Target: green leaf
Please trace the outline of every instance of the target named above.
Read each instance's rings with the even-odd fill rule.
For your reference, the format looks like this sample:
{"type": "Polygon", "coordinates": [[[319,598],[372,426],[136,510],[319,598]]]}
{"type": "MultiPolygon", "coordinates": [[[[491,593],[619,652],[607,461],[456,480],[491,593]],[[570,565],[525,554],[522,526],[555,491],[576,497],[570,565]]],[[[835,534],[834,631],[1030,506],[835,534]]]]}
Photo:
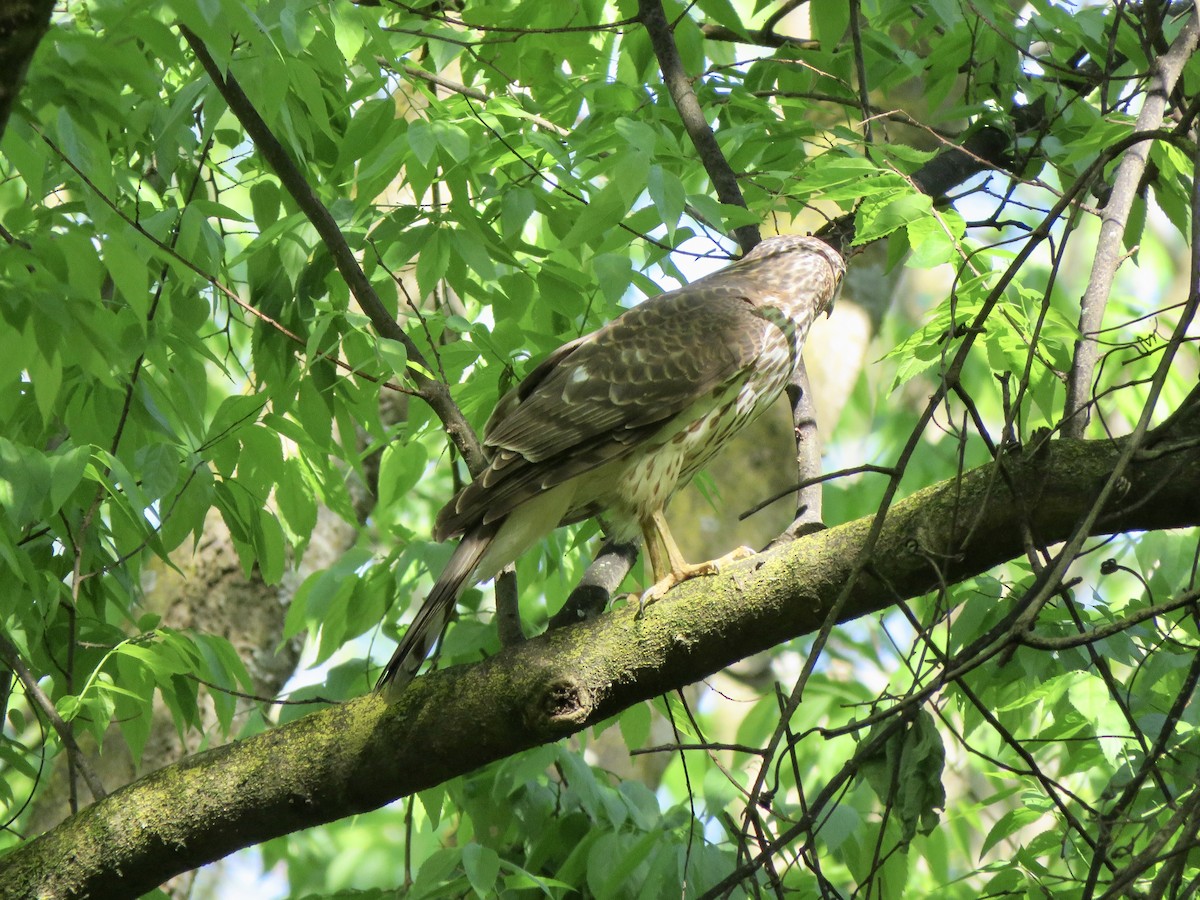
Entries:
{"type": "Polygon", "coordinates": [[[595,240],[598,236],[606,233],[623,219],[629,207],[624,195],[624,187],[615,181],[591,196],[587,205],[578,215],[574,224],[559,243],[559,250],[569,250],[583,243],[595,240]]]}
{"type": "Polygon", "coordinates": [[[435,229],[429,235],[420,253],[416,266],[419,294],[424,297],[432,294],[438,282],[445,277],[450,261],[450,240],[446,239],[440,230],[435,229]]]}
{"type": "Polygon", "coordinates": [[[535,193],[526,189],[515,189],[505,192],[501,204],[501,222],[502,236],[506,241],[510,241],[519,236],[536,209],[535,193]]]}
{"type": "Polygon", "coordinates": [[[0,505],[14,524],[21,526],[35,518],[51,488],[51,467],[45,455],[31,448],[18,446],[0,435],[0,505]]]}
{"type": "Polygon", "coordinates": [[[347,14],[352,8],[337,8],[337,15],[333,16],[334,36],[338,49],[347,61],[355,59],[366,41],[367,23],[347,14]]]}
{"type": "Polygon", "coordinates": [[[48,514],[53,514],[62,508],[83,479],[91,454],[91,447],[73,447],[69,444],[65,444],[53,453],[47,460],[50,470],[49,505],[46,510],[48,514]]]}
{"type": "Polygon", "coordinates": [[[496,880],[500,869],[500,860],[495,850],[473,843],[464,847],[462,851],[462,861],[465,873],[476,895],[482,898],[493,897],[496,880]]]}
{"type": "MultiPolygon", "coordinates": [[[[441,848],[431,854],[420,866],[413,887],[413,893],[417,896],[424,896],[446,887],[451,883],[451,877],[457,870],[462,858],[462,850],[457,847],[441,848]]],[[[462,877],[458,875],[458,880],[461,885],[462,877]]]]}
{"type": "Polygon", "coordinates": [[[381,508],[386,508],[399,502],[415,487],[425,474],[428,461],[427,452],[422,444],[414,442],[406,445],[393,442],[386,447],[382,454],[379,473],[379,504],[381,508]]]}
{"type": "Polygon", "coordinates": [[[406,345],[394,339],[383,337],[379,337],[376,344],[379,355],[387,365],[393,374],[403,378],[407,377],[408,361],[408,355],[406,345]]]}
{"type": "Polygon", "coordinates": [[[344,604],[353,593],[358,577],[358,570],[373,558],[368,548],[351,548],[327,569],[315,572],[306,579],[297,591],[287,612],[282,637],[286,639],[292,638],[307,627],[316,628],[331,618],[331,611],[344,604]]]}
{"type": "Polygon", "coordinates": [[[59,352],[55,350],[48,354],[37,355],[31,360],[27,371],[29,379],[32,383],[34,398],[43,423],[48,426],[53,422],[56,406],[63,380],[63,363],[59,352]]]}
{"type": "Polygon", "coordinates": [[[631,748],[640,748],[644,746],[649,737],[651,722],[650,707],[644,703],[638,703],[618,715],[618,723],[621,733],[626,745],[631,748]]]}
{"type": "Polygon", "coordinates": [[[446,791],[444,786],[439,786],[418,792],[416,796],[431,826],[436,829],[440,823],[443,806],[446,799],[446,791]]]}
{"type": "Polygon", "coordinates": [[[669,231],[673,230],[684,212],[686,196],[683,185],[679,178],[659,165],[652,165],[648,170],[647,189],[663,223],[667,226],[669,231]]]}
{"type": "Polygon", "coordinates": [[[463,230],[453,233],[453,248],[458,255],[484,283],[494,281],[497,276],[497,269],[493,260],[491,247],[482,240],[480,235],[471,230],[463,230]]]}
{"type": "Polygon", "coordinates": [[[423,166],[428,164],[436,151],[438,144],[437,137],[429,124],[421,120],[415,120],[409,123],[406,134],[409,147],[417,161],[423,166]]]}
{"type": "Polygon", "coordinates": [[[283,461],[283,465],[274,495],[280,514],[290,534],[305,543],[316,527],[318,512],[315,493],[305,473],[304,463],[299,458],[289,457],[283,461]]]}
{"type": "Polygon", "coordinates": [[[163,498],[178,483],[180,474],[178,448],[161,442],[156,442],[138,449],[134,459],[134,467],[140,474],[141,488],[146,497],[153,499],[163,498]]]}
{"type": "Polygon", "coordinates": [[[741,17],[728,0],[699,0],[698,7],[704,13],[706,17],[721,24],[740,35],[746,33],[741,17]]]}
{"type": "Polygon", "coordinates": [[[286,563],[286,539],[279,522],[273,513],[265,509],[259,509],[253,521],[252,540],[256,555],[256,562],[262,578],[266,584],[277,584],[282,579],[286,563]]]}
{"type": "Polygon", "coordinates": [[[965,231],[965,223],[959,214],[951,210],[943,213],[937,213],[910,221],[907,225],[907,235],[911,253],[905,264],[914,268],[931,268],[951,262],[957,258],[958,244],[965,231]]]}
{"type": "Polygon", "coordinates": [[[437,118],[430,122],[430,131],[435,142],[445,151],[441,158],[446,166],[458,165],[463,162],[469,157],[471,149],[470,137],[465,130],[458,126],[441,118],[437,118]]]}
{"type": "Polygon", "coordinates": [[[241,212],[225,204],[199,197],[192,200],[190,206],[207,217],[244,223],[252,220],[241,212]]]}
{"type": "Polygon", "coordinates": [[[229,437],[237,429],[248,426],[256,422],[268,400],[266,396],[254,395],[243,396],[237,395],[224,398],[207,427],[206,445],[210,446],[229,437]]]}
{"type": "Polygon", "coordinates": [[[866,200],[859,206],[856,215],[856,231],[854,245],[862,245],[886,236],[899,228],[932,216],[932,199],[926,195],[911,191],[905,193],[866,200]]]}
{"type": "Polygon", "coordinates": [[[140,254],[122,234],[109,235],[103,246],[103,257],[108,272],[121,296],[132,307],[139,317],[143,317],[148,313],[150,301],[148,286],[147,256],[143,250],[140,254]]]}
{"type": "Polygon", "coordinates": [[[1021,806],[1004,813],[991,828],[983,842],[980,851],[980,855],[985,855],[1001,841],[1010,837],[1021,829],[1033,824],[1043,817],[1046,812],[1042,809],[1021,806]]]}
{"type": "Polygon", "coordinates": [[[839,48],[849,26],[852,5],[841,0],[809,0],[809,15],[814,37],[819,41],[823,50],[831,52],[839,48]]]}
{"type": "Polygon", "coordinates": [[[619,303],[628,291],[632,278],[632,264],[627,254],[601,254],[592,261],[599,285],[606,300],[615,305],[619,303]]]}
{"type": "MultiPolygon", "coordinates": [[[[945,760],[945,751],[932,716],[924,709],[920,709],[912,720],[906,722],[887,738],[882,748],[863,762],[861,772],[881,802],[891,810],[890,820],[899,824],[901,847],[907,847],[919,831],[927,835],[935,829],[946,803],[946,794],[941,778],[945,760]]],[[[875,725],[865,740],[869,741],[892,723],[886,721],[875,725]]]]}

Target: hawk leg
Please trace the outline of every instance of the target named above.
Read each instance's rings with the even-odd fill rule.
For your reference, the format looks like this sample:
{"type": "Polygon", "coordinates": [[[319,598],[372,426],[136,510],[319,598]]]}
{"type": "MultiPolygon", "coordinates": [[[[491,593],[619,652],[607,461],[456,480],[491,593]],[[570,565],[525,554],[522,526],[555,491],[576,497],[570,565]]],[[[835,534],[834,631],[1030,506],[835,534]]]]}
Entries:
{"type": "Polygon", "coordinates": [[[646,549],[654,583],[639,595],[639,618],[647,604],[655,602],[677,584],[695,577],[717,574],[724,565],[754,554],[751,548],[743,546],[719,558],[696,564],[686,563],[671,533],[662,510],[652,513],[651,519],[642,526],[646,549]]]}

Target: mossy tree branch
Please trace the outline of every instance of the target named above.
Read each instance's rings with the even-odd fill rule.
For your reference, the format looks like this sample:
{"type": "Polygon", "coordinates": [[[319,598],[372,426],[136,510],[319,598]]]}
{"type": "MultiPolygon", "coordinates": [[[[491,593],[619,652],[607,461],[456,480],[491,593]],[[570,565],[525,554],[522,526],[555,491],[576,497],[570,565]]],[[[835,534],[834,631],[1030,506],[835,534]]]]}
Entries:
{"type": "MultiPolygon", "coordinates": [[[[680,587],[637,619],[630,607],[514,646],[484,662],[440,671],[420,679],[390,708],[375,694],[318,712],[256,737],[203,753],[133,782],[7,857],[0,878],[0,897],[136,897],[173,875],[269,838],[369,810],[529,748],[578,732],[638,703],[708,676],[734,661],[818,629],[851,573],[872,524],[869,516],[801,539],[680,587]]],[[[1123,441],[1046,441],[919,492],[892,506],[866,572],[852,590],[842,620],[873,614],[943,583],[956,583],[1022,554],[1023,522],[1044,546],[1063,540],[1087,513],[1123,449],[1123,441]]],[[[1096,520],[1096,534],[1200,525],[1200,404],[1195,395],[1169,421],[1149,435],[1126,474],[1127,485],[1096,520]]],[[[1006,640],[1019,643],[1024,635],[1016,629],[1006,640]]]]}

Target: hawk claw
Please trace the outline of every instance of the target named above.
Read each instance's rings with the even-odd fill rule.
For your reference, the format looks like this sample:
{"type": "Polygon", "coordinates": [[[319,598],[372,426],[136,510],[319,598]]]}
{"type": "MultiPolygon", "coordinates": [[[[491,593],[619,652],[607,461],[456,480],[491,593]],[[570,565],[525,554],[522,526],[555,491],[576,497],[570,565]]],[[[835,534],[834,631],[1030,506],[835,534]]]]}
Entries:
{"type": "Polygon", "coordinates": [[[723,567],[731,563],[754,555],[756,551],[747,546],[741,546],[720,558],[696,564],[685,564],[671,571],[637,596],[638,610],[635,619],[642,619],[646,606],[659,600],[678,584],[693,578],[718,574],[723,567]]]}

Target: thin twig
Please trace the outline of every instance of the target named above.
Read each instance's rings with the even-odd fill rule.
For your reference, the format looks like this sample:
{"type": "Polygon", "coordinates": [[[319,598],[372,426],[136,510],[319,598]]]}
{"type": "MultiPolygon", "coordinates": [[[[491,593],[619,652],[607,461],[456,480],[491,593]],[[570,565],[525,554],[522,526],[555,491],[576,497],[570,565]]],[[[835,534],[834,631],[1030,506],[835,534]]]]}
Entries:
{"type": "Polygon", "coordinates": [[[1193,606],[1200,602],[1200,592],[1193,591],[1182,595],[1171,601],[1161,604],[1144,608],[1116,621],[1076,634],[1066,635],[1059,637],[1048,637],[1030,633],[1018,636],[1018,641],[1023,645],[1042,650],[1060,651],[1080,646],[1089,645],[1129,629],[1143,622],[1163,615],[1186,606],[1193,606]]]}
{"type": "Polygon", "coordinates": [[[761,756],[763,752],[761,748],[743,744],[715,742],[711,743],[684,743],[664,744],[643,748],[630,750],[630,755],[634,756],[638,755],[667,752],[674,753],[680,751],[702,751],[706,752],[725,751],[761,756]]]}
{"type": "Polygon", "coordinates": [[[861,19],[860,0],[851,0],[850,9],[849,24],[853,48],[859,103],[862,116],[862,126],[866,146],[865,151],[870,157],[870,146],[873,142],[872,119],[861,32],[861,19]]]}
{"type": "Polygon", "coordinates": [[[759,502],[738,516],[738,521],[743,521],[773,503],[789,494],[800,491],[809,486],[852,475],[864,473],[874,473],[892,476],[897,474],[896,468],[868,464],[864,464],[827,473],[808,479],[792,485],[759,502]]]}
{"type": "Polygon", "coordinates": [[[99,778],[90,765],[75,739],[70,726],[61,716],[53,703],[38,684],[37,679],[29,668],[23,661],[17,648],[4,633],[0,631],[0,655],[21,682],[28,696],[43,713],[61,740],[66,751],[87,784],[94,798],[99,801],[108,795],[99,778]]]}
{"type": "MultiPolygon", "coordinates": [[[[482,103],[487,103],[491,98],[484,92],[448,78],[443,75],[427,71],[418,67],[403,63],[398,67],[390,61],[381,56],[375,59],[382,67],[394,71],[399,71],[410,77],[420,79],[482,103]]],[[[570,136],[570,130],[538,115],[530,113],[526,115],[528,121],[562,137],[570,136]]]]}

